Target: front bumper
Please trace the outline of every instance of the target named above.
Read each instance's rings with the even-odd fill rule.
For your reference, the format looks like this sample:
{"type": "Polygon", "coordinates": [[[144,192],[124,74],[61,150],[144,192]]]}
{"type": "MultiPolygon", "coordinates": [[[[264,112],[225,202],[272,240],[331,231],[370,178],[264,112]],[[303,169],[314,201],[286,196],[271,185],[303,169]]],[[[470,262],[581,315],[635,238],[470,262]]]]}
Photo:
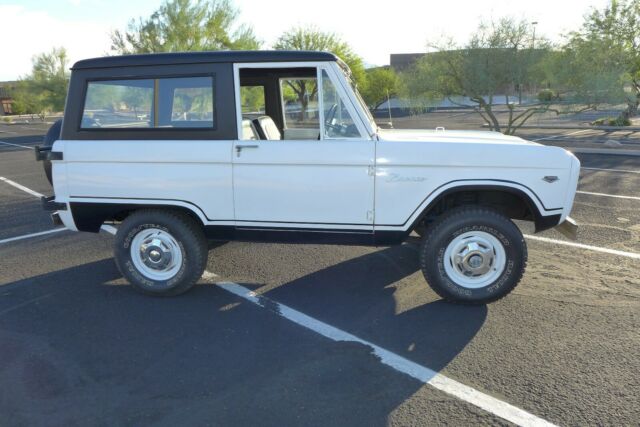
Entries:
{"type": "Polygon", "coordinates": [[[577,236],[578,226],[574,219],[568,216],[567,216],[564,221],[557,225],[557,226],[553,228],[557,230],[566,237],[572,240],[576,240],[577,236]]]}

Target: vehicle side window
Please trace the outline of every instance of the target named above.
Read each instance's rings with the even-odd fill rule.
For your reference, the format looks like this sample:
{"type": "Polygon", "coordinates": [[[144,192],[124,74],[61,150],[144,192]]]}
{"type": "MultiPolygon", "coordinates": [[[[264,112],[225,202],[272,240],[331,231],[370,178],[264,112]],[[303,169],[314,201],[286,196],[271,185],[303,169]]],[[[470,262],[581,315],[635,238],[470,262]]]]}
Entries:
{"type": "Polygon", "coordinates": [[[80,128],[118,127],[135,128],[152,128],[151,117],[151,110],[153,103],[154,81],[150,79],[134,80],[99,81],[89,82],[87,87],[85,104],[80,128]]]}
{"type": "Polygon", "coordinates": [[[180,77],[149,79],[94,81],[88,82],[81,124],[81,129],[115,128],[214,128],[215,112],[214,105],[213,76],[204,77],[180,77]]]}
{"type": "Polygon", "coordinates": [[[213,83],[212,77],[186,77],[182,78],[167,78],[158,80],[159,101],[157,114],[158,118],[157,127],[201,127],[212,128],[214,124],[213,83]]]}
{"type": "Polygon", "coordinates": [[[360,133],[345,105],[345,104],[336,87],[327,74],[326,70],[322,70],[322,90],[324,117],[324,138],[357,138],[361,137],[360,133]]]}
{"type": "Polygon", "coordinates": [[[316,78],[280,79],[284,114],[284,122],[285,128],[292,129],[310,129],[319,130],[318,86],[316,78]]]}

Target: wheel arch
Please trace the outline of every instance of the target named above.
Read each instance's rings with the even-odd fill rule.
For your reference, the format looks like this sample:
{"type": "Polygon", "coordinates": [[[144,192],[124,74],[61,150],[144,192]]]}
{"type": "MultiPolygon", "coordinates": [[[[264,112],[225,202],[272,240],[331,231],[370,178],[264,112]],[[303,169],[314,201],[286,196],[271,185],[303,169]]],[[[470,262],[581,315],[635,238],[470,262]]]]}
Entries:
{"type": "Polygon", "coordinates": [[[543,204],[530,189],[499,183],[478,183],[476,184],[468,184],[456,185],[444,188],[434,196],[430,197],[430,201],[422,208],[409,227],[410,231],[422,224],[427,223],[446,211],[459,206],[470,205],[480,205],[495,209],[511,219],[518,219],[531,221],[535,224],[536,232],[556,226],[560,219],[560,211],[550,214],[543,215],[545,209],[543,204]]]}
{"type": "Polygon", "coordinates": [[[174,202],[160,202],[138,203],[134,202],[128,203],[71,201],[69,204],[75,225],[79,231],[93,232],[95,233],[99,232],[101,226],[107,221],[122,221],[133,212],[143,209],[155,209],[168,210],[182,213],[191,218],[204,228],[206,216],[196,207],[186,203],[174,202]]]}

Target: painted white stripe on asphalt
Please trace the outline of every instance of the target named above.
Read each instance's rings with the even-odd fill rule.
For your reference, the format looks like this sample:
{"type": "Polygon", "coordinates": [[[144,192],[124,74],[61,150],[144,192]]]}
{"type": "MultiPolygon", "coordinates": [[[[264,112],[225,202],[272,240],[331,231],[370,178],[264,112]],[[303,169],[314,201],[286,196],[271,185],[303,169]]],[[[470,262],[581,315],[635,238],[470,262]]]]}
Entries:
{"type": "Polygon", "coordinates": [[[382,363],[417,380],[430,385],[439,390],[478,407],[501,418],[521,426],[553,426],[549,422],[519,408],[481,392],[447,377],[429,368],[416,363],[381,347],[358,337],[263,296],[259,296],[248,289],[238,284],[230,282],[221,282],[216,285],[252,303],[269,310],[278,315],[334,341],[343,341],[359,343],[371,348],[374,355],[378,357],[382,363]]]}
{"type": "Polygon", "coordinates": [[[117,231],[117,230],[115,227],[110,225],[105,224],[101,226],[101,229],[113,235],[115,235],[117,231]]]}
{"type": "Polygon", "coordinates": [[[59,228],[45,231],[41,232],[33,233],[0,240],[0,244],[8,243],[11,242],[30,238],[55,233],[67,230],[67,229],[68,228],[64,227],[63,228],[59,228]]]}
{"type": "Polygon", "coordinates": [[[34,148],[32,147],[18,144],[10,143],[4,141],[0,141],[0,144],[2,144],[17,147],[28,149],[29,149],[33,150],[34,148]]]}
{"type": "Polygon", "coordinates": [[[24,186],[6,178],[0,176],[0,181],[3,181],[12,186],[39,198],[44,197],[44,195],[28,188],[24,186]]]}
{"type": "Polygon", "coordinates": [[[615,169],[601,168],[585,167],[581,167],[581,169],[588,170],[602,171],[611,172],[627,173],[640,174],[640,170],[627,170],[615,169]]]}
{"type": "Polygon", "coordinates": [[[556,135],[532,140],[534,142],[552,139],[568,136],[591,131],[593,129],[587,129],[583,130],[579,130],[574,132],[572,132],[565,134],[556,135]]]}
{"type": "Polygon", "coordinates": [[[614,195],[610,194],[593,192],[581,191],[576,191],[576,193],[581,194],[585,194],[587,195],[598,196],[616,198],[626,199],[633,200],[640,200],[640,197],[634,196],[614,195]]]}
{"type": "MultiPolygon", "coordinates": [[[[44,197],[44,195],[28,188],[4,177],[0,177],[0,181],[2,181],[38,198],[44,197]]],[[[115,227],[106,224],[101,226],[101,229],[110,233],[111,234],[115,235],[117,231],[115,227]]],[[[41,233],[34,233],[33,236],[40,234],[44,234],[54,232],[54,229],[49,231],[41,233]]],[[[18,240],[18,238],[13,238],[6,240],[7,242],[13,240],[18,240]]],[[[56,229],[55,231],[61,231],[67,229],[65,228],[61,229],[56,229]]],[[[6,241],[4,240],[0,242],[0,243],[4,243],[6,241]]]]}
{"type": "Polygon", "coordinates": [[[524,237],[533,240],[549,243],[573,247],[614,255],[626,257],[634,259],[640,259],[640,254],[636,253],[617,250],[613,249],[605,248],[589,245],[573,242],[558,240],[539,236],[529,235],[525,234],[524,237]]]}

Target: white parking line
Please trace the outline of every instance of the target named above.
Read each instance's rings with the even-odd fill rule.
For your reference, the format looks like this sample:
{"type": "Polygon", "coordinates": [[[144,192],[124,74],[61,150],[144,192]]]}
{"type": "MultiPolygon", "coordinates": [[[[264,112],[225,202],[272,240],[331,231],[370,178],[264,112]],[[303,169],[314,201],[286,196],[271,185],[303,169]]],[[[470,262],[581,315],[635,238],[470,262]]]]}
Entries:
{"type": "Polygon", "coordinates": [[[586,129],[584,130],[580,130],[573,132],[572,132],[565,134],[555,135],[548,137],[540,138],[531,140],[534,142],[552,139],[569,136],[587,132],[591,131],[593,129],[586,129]]]}
{"type": "Polygon", "coordinates": [[[627,173],[640,174],[640,170],[627,170],[615,169],[601,168],[585,167],[581,167],[581,169],[588,170],[602,171],[611,172],[627,173]]]}
{"type": "MultiPolygon", "coordinates": [[[[8,179],[4,177],[0,177],[0,181],[2,181],[38,198],[44,197],[44,195],[28,188],[14,181],[8,179]]],[[[105,224],[101,226],[101,229],[110,233],[111,234],[115,235],[117,230],[116,228],[110,225],[105,224]]],[[[64,229],[59,229],[60,232],[67,228],[62,228],[64,229]]],[[[18,238],[11,238],[18,241],[18,238]]],[[[0,241],[0,243],[4,243],[6,241],[0,241]]],[[[40,234],[46,234],[47,232],[44,232],[40,234]]],[[[12,240],[10,238],[7,242],[12,240]]],[[[50,232],[54,232],[52,229],[50,232]]],[[[38,233],[34,233],[34,237],[35,235],[38,233]]]]}
{"type": "Polygon", "coordinates": [[[521,426],[553,426],[549,422],[521,409],[447,377],[427,367],[421,365],[372,343],[314,318],[280,303],[258,295],[246,288],[238,284],[230,282],[220,282],[215,284],[227,291],[263,308],[267,309],[278,315],[334,341],[356,342],[371,348],[373,354],[379,358],[381,363],[439,390],[478,407],[501,418],[521,426]]]}
{"type": "Polygon", "coordinates": [[[0,144],[2,144],[17,147],[28,149],[29,149],[33,150],[34,148],[33,147],[17,144],[9,143],[4,141],[0,141],[0,144]]]}
{"type": "Polygon", "coordinates": [[[9,179],[0,176],[0,181],[3,181],[12,186],[32,195],[36,197],[40,198],[44,197],[44,195],[28,188],[9,179]]]}
{"type": "Polygon", "coordinates": [[[574,247],[608,254],[626,257],[634,259],[640,259],[640,254],[636,253],[617,250],[613,249],[605,248],[589,245],[573,242],[558,240],[539,236],[529,235],[525,234],[524,237],[528,239],[566,246],[574,247]]]}
{"type": "Polygon", "coordinates": [[[635,200],[640,200],[640,197],[635,196],[615,195],[610,194],[593,192],[581,191],[576,191],[576,193],[581,194],[596,196],[607,197],[624,199],[635,200]]]}
{"type": "Polygon", "coordinates": [[[62,228],[58,228],[41,232],[33,233],[0,240],[0,244],[8,243],[11,242],[30,238],[55,233],[67,230],[67,229],[68,228],[64,227],[62,228]]]}
{"type": "Polygon", "coordinates": [[[115,235],[117,231],[117,230],[115,227],[110,225],[105,224],[101,226],[101,229],[113,235],[115,235]]]}

